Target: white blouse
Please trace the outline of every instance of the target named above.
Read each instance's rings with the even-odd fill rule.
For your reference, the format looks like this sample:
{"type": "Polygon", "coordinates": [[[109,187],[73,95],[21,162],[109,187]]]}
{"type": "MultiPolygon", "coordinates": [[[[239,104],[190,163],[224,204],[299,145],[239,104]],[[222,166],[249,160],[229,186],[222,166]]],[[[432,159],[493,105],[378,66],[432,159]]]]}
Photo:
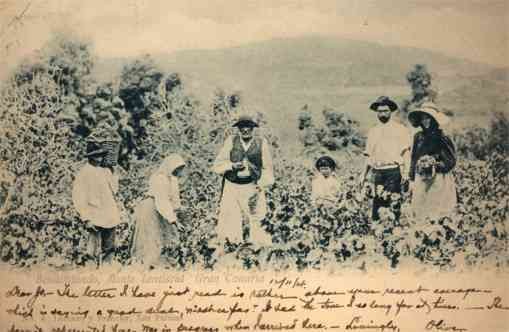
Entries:
{"type": "Polygon", "coordinates": [[[328,202],[332,202],[336,201],[336,200],[341,188],[339,180],[335,175],[336,174],[332,174],[326,179],[321,173],[317,173],[317,175],[313,178],[312,183],[312,201],[314,205],[321,203],[328,202]]]}
{"type": "Polygon", "coordinates": [[[181,207],[180,195],[178,183],[178,179],[175,177],[157,173],[150,177],[148,195],[154,198],[156,209],[168,222],[173,223],[177,221],[175,210],[181,207]]]}

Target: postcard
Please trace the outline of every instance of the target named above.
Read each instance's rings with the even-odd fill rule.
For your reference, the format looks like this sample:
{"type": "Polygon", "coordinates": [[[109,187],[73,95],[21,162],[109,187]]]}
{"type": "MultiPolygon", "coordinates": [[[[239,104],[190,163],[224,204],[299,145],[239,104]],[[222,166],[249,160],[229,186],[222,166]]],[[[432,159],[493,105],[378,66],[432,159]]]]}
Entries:
{"type": "Polygon", "coordinates": [[[3,0],[0,5],[0,330],[12,332],[210,332],[214,331],[491,332],[509,331],[508,236],[509,196],[509,45],[508,34],[509,4],[505,1],[257,1],[212,0],[208,1],[115,0],[109,1],[3,0]]]}

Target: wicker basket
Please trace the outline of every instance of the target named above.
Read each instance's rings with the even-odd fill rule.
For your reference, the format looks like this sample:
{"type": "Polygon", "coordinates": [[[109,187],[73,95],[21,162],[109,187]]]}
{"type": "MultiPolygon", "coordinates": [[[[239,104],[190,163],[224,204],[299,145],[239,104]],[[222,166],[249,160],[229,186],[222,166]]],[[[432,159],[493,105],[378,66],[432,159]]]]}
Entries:
{"type": "Polygon", "coordinates": [[[105,142],[101,142],[101,147],[107,151],[107,152],[104,159],[104,163],[109,166],[115,166],[119,163],[118,162],[120,151],[120,141],[103,141],[105,142]]]}
{"type": "Polygon", "coordinates": [[[104,150],[106,151],[103,162],[107,166],[115,166],[118,164],[118,160],[120,152],[120,141],[109,140],[99,141],[96,140],[87,142],[87,153],[97,150],[104,150]]]}

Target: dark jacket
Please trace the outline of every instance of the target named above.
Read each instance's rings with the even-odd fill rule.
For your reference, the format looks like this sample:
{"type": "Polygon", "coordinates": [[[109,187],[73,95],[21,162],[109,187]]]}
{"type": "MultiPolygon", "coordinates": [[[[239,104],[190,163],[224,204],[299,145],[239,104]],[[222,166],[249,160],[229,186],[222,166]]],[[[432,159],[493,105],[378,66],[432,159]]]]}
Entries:
{"type": "Polygon", "coordinates": [[[427,155],[433,156],[437,161],[436,172],[444,174],[449,172],[456,166],[456,154],[454,145],[451,139],[443,133],[439,128],[430,132],[421,131],[415,134],[414,139],[411,157],[410,172],[409,176],[411,180],[415,180],[417,162],[422,156],[427,155]]]}

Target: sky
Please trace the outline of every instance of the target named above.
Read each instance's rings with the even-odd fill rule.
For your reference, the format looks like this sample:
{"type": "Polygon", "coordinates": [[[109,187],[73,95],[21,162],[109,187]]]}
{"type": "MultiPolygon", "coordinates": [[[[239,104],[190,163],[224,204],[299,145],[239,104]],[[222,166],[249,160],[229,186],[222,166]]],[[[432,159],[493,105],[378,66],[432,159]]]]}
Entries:
{"type": "Polygon", "coordinates": [[[92,42],[96,56],[115,57],[133,56],[149,53],[167,53],[185,49],[222,48],[277,38],[319,35],[375,42],[382,44],[408,46],[429,49],[453,56],[499,66],[507,66],[509,57],[509,1],[505,0],[386,0],[356,0],[346,1],[318,0],[266,0],[262,1],[244,0],[86,0],[0,0],[0,70],[14,66],[23,56],[31,54],[43,45],[56,32],[71,33],[92,42]]]}

